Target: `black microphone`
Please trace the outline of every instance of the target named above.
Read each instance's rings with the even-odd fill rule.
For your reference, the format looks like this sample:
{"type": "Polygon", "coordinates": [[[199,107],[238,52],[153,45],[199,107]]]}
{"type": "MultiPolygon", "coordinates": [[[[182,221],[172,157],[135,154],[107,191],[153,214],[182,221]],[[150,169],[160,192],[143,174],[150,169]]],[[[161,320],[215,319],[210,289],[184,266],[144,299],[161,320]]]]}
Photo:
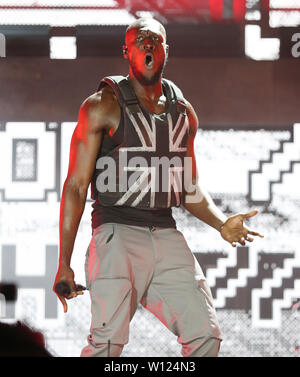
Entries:
{"type": "MultiPolygon", "coordinates": [[[[67,297],[71,294],[72,288],[71,290],[71,285],[66,281],[60,281],[55,285],[55,289],[54,289],[57,294],[61,296],[67,297]]],[[[83,286],[79,284],[80,285],[76,285],[76,291],[81,291],[86,290],[86,287],[83,286]]]]}

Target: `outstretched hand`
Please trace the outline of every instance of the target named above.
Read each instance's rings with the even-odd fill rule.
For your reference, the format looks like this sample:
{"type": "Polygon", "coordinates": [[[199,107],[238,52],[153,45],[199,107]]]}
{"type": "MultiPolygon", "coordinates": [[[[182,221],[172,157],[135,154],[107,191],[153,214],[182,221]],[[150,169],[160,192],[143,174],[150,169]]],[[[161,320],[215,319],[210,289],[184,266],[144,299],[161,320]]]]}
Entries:
{"type": "Polygon", "coordinates": [[[246,243],[245,241],[253,242],[254,238],[249,235],[258,236],[262,238],[265,237],[258,232],[250,229],[244,225],[244,220],[255,216],[258,212],[257,210],[253,210],[248,213],[244,214],[239,214],[229,217],[226,222],[222,226],[220,232],[222,237],[234,247],[238,241],[243,247],[246,243]]]}

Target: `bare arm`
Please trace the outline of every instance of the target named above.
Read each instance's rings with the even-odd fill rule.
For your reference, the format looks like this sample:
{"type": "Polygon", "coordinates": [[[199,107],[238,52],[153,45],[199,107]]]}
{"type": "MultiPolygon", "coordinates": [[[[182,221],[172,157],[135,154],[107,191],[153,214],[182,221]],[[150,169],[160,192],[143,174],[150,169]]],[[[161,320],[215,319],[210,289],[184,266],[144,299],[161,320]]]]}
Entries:
{"type": "Polygon", "coordinates": [[[187,177],[188,180],[185,184],[187,188],[193,187],[193,190],[188,193],[185,193],[185,200],[183,206],[194,216],[219,231],[221,227],[227,219],[227,218],[217,207],[214,203],[210,195],[203,186],[199,183],[195,156],[194,151],[194,141],[198,127],[198,118],[192,106],[188,102],[187,110],[189,125],[189,136],[186,156],[191,159],[192,172],[187,177]]]}
{"type": "MultiPolygon", "coordinates": [[[[103,135],[109,124],[113,120],[111,115],[116,113],[116,104],[111,94],[108,90],[95,94],[88,98],[82,105],[80,109],[78,122],[73,134],[71,141],[68,173],[64,184],[60,209],[60,217],[59,230],[60,244],[59,267],[55,280],[55,284],[59,281],[65,280],[70,283],[72,290],[71,298],[77,295],[75,287],[74,274],[70,266],[73,249],[80,221],[85,207],[87,192],[94,170],[98,153],[103,139],[103,135]]],[[[67,312],[67,306],[64,297],[57,295],[64,306],[64,311],[67,312]]]]}
{"type": "Polygon", "coordinates": [[[254,210],[245,214],[238,214],[227,218],[217,207],[209,194],[203,186],[199,184],[197,170],[196,161],[194,153],[194,140],[197,132],[198,124],[197,116],[192,106],[188,102],[187,111],[190,129],[186,156],[191,159],[191,174],[187,174],[187,182],[185,182],[185,188],[187,188],[184,194],[184,199],[183,206],[193,215],[197,218],[203,221],[220,232],[222,237],[234,247],[238,241],[241,245],[245,245],[245,240],[252,242],[253,238],[248,235],[250,234],[255,236],[264,237],[259,233],[249,229],[244,225],[244,220],[256,215],[258,211],[254,210]]]}

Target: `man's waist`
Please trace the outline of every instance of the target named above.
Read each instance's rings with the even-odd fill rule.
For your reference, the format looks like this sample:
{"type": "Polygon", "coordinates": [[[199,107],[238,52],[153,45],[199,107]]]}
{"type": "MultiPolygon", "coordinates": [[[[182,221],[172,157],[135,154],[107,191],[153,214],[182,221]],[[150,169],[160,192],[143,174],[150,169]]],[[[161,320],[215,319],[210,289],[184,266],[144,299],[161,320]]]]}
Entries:
{"type": "Polygon", "coordinates": [[[173,217],[171,208],[155,209],[143,209],[125,206],[103,206],[97,201],[93,204],[92,221],[92,226],[93,228],[107,222],[113,222],[130,225],[139,226],[176,227],[176,223],[173,217]]]}

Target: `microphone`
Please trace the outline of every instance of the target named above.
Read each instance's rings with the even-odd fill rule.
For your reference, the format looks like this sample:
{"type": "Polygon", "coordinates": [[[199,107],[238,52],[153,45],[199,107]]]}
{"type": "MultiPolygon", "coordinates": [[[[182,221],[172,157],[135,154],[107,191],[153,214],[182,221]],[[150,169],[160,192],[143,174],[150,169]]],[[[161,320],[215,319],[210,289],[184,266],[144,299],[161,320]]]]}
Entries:
{"type": "MultiPolygon", "coordinates": [[[[54,289],[57,294],[61,296],[68,297],[71,293],[72,289],[70,284],[66,281],[60,281],[55,285],[55,289],[54,289]]],[[[76,291],[81,291],[86,290],[86,287],[83,286],[79,284],[80,285],[76,285],[76,291]]]]}

